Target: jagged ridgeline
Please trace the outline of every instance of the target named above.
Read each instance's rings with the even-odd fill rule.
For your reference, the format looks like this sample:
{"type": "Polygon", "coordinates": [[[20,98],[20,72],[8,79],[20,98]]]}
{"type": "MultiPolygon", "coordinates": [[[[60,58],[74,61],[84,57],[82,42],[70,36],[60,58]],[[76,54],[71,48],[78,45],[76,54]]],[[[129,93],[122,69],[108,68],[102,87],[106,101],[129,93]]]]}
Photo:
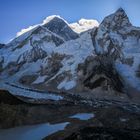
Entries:
{"type": "Polygon", "coordinates": [[[42,23],[23,30],[19,33],[17,37],[7,44],[0,44],[0,75],[1,81],[18,84],[29,87],[44,90],[78,92],[98,93],[100,92],[116,94],[121,93],[126,93],[131,96],[131,92],[139,93],[140,89],[140,27],[134,27],[130,22],[124,10],[120,8],[114,13],[106,17],[100,24],[94,20],[87,20],[83,19],[76,23],[69,24],[65,20],[58,16],[53,16],[49,17],[42,23]]]}

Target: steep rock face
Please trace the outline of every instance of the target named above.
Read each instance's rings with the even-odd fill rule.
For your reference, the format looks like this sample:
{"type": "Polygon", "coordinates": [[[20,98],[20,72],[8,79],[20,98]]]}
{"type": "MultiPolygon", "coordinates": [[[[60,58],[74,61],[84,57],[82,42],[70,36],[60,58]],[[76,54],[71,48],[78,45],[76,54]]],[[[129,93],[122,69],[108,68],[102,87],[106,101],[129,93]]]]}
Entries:
{"type": "Polygon", "coordinates": [[[126,86],[130,85],[133,86],[139,90],[140,80],[136,75],[136,72],[140,63],[140,38],[139,40],[140,34],[140,28],[134,27],[130,22],[124,10],[120,8],[113,14],[106,17],[100,25],[98,29],[97,29],[91,33],[93,42],[97,55],[105,54],[112,58],[113,60],[116,68],[115,68],[125,81],[126,86]]]}
{"type": "Polygon", "coordinates": [[[65,21],[61,18],[57,16],[53,17],[54,16],[48,18],[47,18],[45,23],[44,26],[45,27],[49,30],[57,34],[66,40],[66,41],[78,38],[78,34],[71,29],[66,21],[65,21]],[[48,20],[49,18],[51,19],[48,23],[48,20]]]}
{"type": "Polygon", "coordinates": [[[114,65],[113,59],[109,56],[105,55],[101,55],[99,56],[94,57],[92,56],[87,58],[84,64],[79,65],[79,71],[81,71],[82,75],[82,77],[80,77],[80,81],[82,82],[83,86],[92,90],[97,89],[95,88],[101,87],[103,91],[104,90],[108,91],[110,90],[114,90],[118,92],[123,92],[124,88],[123,81],[118,73],[115,68],[114,65]]]}

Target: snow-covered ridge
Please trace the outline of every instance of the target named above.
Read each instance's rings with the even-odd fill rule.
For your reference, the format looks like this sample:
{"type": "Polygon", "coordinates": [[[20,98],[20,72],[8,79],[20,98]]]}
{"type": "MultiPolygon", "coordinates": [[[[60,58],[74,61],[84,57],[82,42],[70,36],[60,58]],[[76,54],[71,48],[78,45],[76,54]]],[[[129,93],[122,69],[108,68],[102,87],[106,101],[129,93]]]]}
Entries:
{"type": "Polygon", "coordinates": [[[11,94],[16,96],[16,95],[28,98],[37,99],[52,100],[59,101],[57,100],[62,100],[63,98],[62,96],[53,94],[46,91],[46,93],[36,92],[38,91],[33,91],[29,89],[24,88],[16,86],[10,85],[6,83],[2,82],[0,82],[0,89],[7,89],[11,94]]]}
{"type": "Polygon", "coordinates": [[[60,16],[58,15],[51,15],[53,16],[49,16],[44,19],[42,24],[44,25],[45,24],[49,22],[55,18],[61,19],[62,20],[66,23],[68,24],[68,22],[60,16]]]}
{"type": "Polygon", "coordinates": [[[67,23],[65,20],[58,15],[51,15],[53,16],[49,16],[44,19],[42,23],[35,25],[29,26],[28,28],[22,29],[20,30],[22,31],[17,32],[16,37],[20,36],[25,33],[39,26],[41,26],[48,23],[55,18],[57,18],[61,19],[67,23]]]}
{"type": "Polygon", "coordinates": [[[17,32],[16,37],[17,37],[33,29],[37,27],[39,25],[32,25],[34,26],[30,26],[27,28],[23,29],[22,28],[20,32],[17,32]]]}
{"type": "Polygon", "coordinates": [[[78,33],[82,33],[80,32],[85,31],[91,29],[95,27],[98,27],[99,25],[98,21],[97,20],[89,19],[83,19],[83,18],[78,21],[78,23],[70,23],[70,24],[64,19],[60,16],[58,15],[51,15],[53,16],[49,16],[44,19],[42,23],[35,25],[27,27],[29,28],[21,29],[21,31],[17,32],[16,37],[18,37],[27,32],[28,32],[33,29],[39,26],[42,26],[48,23],[55,18],[61,19],[62,20],[74,31],[78,33]]]}
{"type": "Polygon", "coordinates": [[[82,19],[84,18],[80,19],[77,23],[71,23],[70,26],[75,32],[80,33],[86,31],[90,29],[94,29],[92,28],[100,26],[99,25],[99,24],[97,20],[89,19],[82,19]]]}

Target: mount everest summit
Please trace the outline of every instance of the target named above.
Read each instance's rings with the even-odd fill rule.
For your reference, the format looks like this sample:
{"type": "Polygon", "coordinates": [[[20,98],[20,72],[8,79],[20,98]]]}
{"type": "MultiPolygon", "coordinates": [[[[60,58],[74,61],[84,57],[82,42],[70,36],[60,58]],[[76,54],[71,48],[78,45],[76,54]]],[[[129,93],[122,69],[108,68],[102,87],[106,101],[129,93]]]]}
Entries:
{"type": "Polygon", "coordinates": [[[134,27],[130,22],[124,10],[120,8],[114,13],[106,17],[100,24],[95,20],[89,20],[81,19],[79,22],[70,24],[59,16],[51,16],[45,19],[42,24],[35,25],[23,30],[16,35],[18,36],[7,44],[0,44],[0,76],[1,88],[3,88],[4,83],[7,83],[21,87],[26,87],[46,91],[46,90],[60,92],[68,92],[82,95],[80,96],[112,98],[136,98],[140,97],[140,27],[134,27]]]}

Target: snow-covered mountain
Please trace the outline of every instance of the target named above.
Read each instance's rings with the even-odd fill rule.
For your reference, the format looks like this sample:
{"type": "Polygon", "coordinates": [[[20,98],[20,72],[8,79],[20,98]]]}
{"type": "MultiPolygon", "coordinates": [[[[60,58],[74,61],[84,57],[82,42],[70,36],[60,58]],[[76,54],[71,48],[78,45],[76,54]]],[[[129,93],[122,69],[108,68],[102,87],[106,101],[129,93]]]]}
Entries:
{"type": "Polygon", "coordinates": [[[17,37],[7,44],[0,48],[0,80],[6,82],[43,90],[62,91],[81,92],[87,92],[96,93],[100,92],[111,93],[125,93],[131,94],[131,90],[139,94],[140,88],[140,28],[132,26],[124,10],[120,8],[113,14],[106,17],[100,25],[94,20],[89,20],[81,19],[78,23],[68,24],[65,20],[58,16],[52,16],[45,19],[43,23],[30,27],[19,32],[17,37]]]}
{"type": "Polygon", "coordinates": [[[89,19],[91,20],[87,19],[80,19],[79,21],[75,23],[71,23],[70,26],[74,31],[78,33],[82,33],[82,32],[95,28],[93,27],[98,27],[99,25],[98,21],[97,20],[89,19]]]}
{"type": "Polygon", "coordinates": [[[117,71],[122,77],[125,82],[125,84],[130,85],[140,90],[140,78],[137,73],[139,71],[140,59],[140,28],[132,26],[124,10],[120,8],[120,9],[117,10],[115,14],[109,15],[111,16],[106,17],[100,25],[95,34],[95,41],[93,41],[95,45],[96,46],[97,46],[96,52],[100,54],[102,53],[106,54],[112,58],[115,62],[115,67],[117,71]]]}

